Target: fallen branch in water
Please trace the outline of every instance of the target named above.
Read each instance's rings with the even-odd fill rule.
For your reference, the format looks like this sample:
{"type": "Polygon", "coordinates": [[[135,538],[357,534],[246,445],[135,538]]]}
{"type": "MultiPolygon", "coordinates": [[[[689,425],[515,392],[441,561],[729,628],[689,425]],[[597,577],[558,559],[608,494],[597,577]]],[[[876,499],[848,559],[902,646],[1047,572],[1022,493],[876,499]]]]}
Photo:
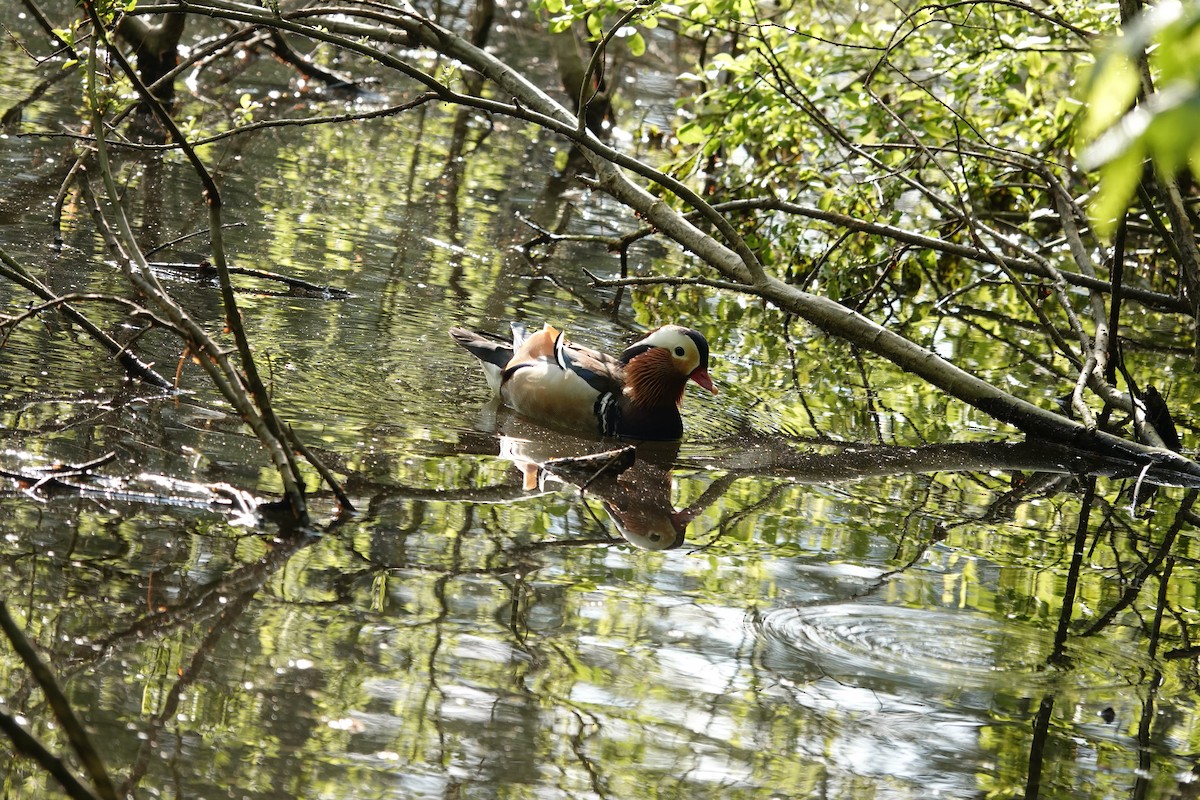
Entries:
{"type": "MultiPolygon", "coordinates": [[[[0,276],[17,284],[46,301],[44,308],[56,307],[63,314],[82,328],[87,334],[115,356],[128,375],[164,389],[172,389],[173,385],[128,350],[128,345],[122,345],[102,330],[71,304],[70,298],[60,296],[40,281],[33,277],[26,268],[10,256],[4,249],[0,247],[0,276]]],[[[76,299],[104,299],[110,302],[120,302],[164,325],[168,324],[132,303],[115,298],[86,295],[75,295],[76,299]]],[[[19,323],[21,318],[15,318],[14,325],[19,323]]]]}
{"type": "Polygon", "coordinates": [[[580,456],[552,458],[543,462],[538,466],[554,475],[565,478],[578,485],[579,491],[583,492],[596,480],[601,477],[614,477],[626,471],[634,465],[636,458],[636,448],[631,445],[614,450],[580,456]]]}
{"type": "MultiPolygon", "coordinates": [[[[293,290],[297,290],[319,297],[340,299],[350,297],[350,292],[344,289],[310,282],[278,273],[252,268],[230,266],[226,269],[230,275],[241,275],[283,284],[293,290]]],[[[174,262],[148,262],[150,267],[161,270],[167,270],[183,274],[193,275],[199,278],[218,278],[218,271],[214,265],[206,259],[195,264],[174,262]]]]}

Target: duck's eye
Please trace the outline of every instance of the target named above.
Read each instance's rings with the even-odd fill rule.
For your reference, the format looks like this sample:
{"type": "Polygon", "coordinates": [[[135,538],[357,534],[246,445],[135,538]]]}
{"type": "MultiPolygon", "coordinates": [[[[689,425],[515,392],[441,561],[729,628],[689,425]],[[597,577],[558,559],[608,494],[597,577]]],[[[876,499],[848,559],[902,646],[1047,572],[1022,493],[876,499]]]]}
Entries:
{"type": "Polygon", "coordinates": [[[678,346],[674,349],[674,353],[676,357],[682,357],[685,355],[685,351],[683,347],[678,346]]]}

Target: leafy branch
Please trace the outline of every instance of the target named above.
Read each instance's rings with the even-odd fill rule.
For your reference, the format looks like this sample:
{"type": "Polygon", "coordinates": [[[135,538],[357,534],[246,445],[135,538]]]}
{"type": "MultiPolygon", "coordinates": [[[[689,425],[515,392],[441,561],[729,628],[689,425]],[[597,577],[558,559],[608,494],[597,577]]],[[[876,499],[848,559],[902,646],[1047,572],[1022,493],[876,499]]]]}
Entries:
{"type": "MultiPolygon", "coordinates": [[[[1130,441],[1100,428],[1086,411],[1079,391],[1074,392],[1076,408],[1086,415],[1082,422],[1006,392],[830,297],[804,291],[771,274],[728,216],[682,181],[623,152],[580,127],[578,117],[506,63],[434,21],[415,12],[392,12],[373,6],[314,6],[278,14],[231,0],[202,0],[185,4],[165,4],[139,9],[139,13],[187,10],[229,20],[283,30],[359,54],[408,77],[439,100],[532,122],[566,139],[584,152],[595,175],[594,185],[626,205],[657,232],[693,254],[718,276],[708,284],[757,296],[827,332],[877,354],[966,403],[1027,434],[1088,449],[1115,452],[1196,475],[1200,465],[1161,447],[1150,429],[1142,426],[1148,445],[1130,441]],[[489,79],[499,96],[513,99],[509,102],[459,91],[392,49],[397,46],[429,48],[489,79]],[[683,203],[684,212],[649,188],[683,203]]],[[[990,227],[964,206],[965,198],[945,199],[913,173],[895,172],[897,178],[967,224],[972,243],[964,247],[875,222],[860,226],[864,232],[882,233],[913,247],[947,250],[980,263],[1003,266],[1013,263],[1050,279],[1079,340],[1082,354],[1078,386],[1097,391],[1105,404],[1133,410],[1139,401],[1130,393],[1116,392],[1107,380],[1106,314],[1095,293],[1090,304],[1096,332],[1088,337],[1073,315],[1065,274],[1030,247],[990,227]]],[[[856,143],[811,101],[781,62],[772,66],[777,85],[850,150],[885,171],[890,166],[856,143]]],[[[746,209],[757,203],[774,211],[817,217],[820,208],[752,198],[746,209]]],[[[1060,205],[1059,218],[1078,258],[1080,235],[1071,226],[1076,210],[1073,199],[1060,205]]],[[[1077,258],[1080,272],[1070,280],[1098,293],[1110,287],[1077,258]]],[[[819,215],[832,224],[851,222],[854,216],[821,211],[819,215]]],[[[1046,190],[1065,202],[1066,196],[1045,171],[1046,190]]],[[[1145,293],[1141,296],[1177,308],[1179,303],[1162,294],[1145,293]]],[[[1040,162],[1031,162],[1024,169],[1041,170],[1040,162]]],[[[927,160],[936,153],[922,149],[927,160]]]]}

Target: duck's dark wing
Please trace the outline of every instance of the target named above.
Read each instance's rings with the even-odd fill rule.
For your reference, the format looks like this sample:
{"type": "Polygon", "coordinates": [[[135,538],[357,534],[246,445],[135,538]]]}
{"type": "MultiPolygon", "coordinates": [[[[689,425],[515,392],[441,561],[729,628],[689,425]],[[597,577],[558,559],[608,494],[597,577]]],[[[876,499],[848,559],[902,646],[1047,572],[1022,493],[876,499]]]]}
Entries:
{"type": "Polygon", "coordinates": [[[514,348],[512,344],[491,336],[478,333],[459,327],[453,327],[449,332],[452,338],[480,361],[487,382],[493,392],[499,393],[504,371],[514,356],[514,348]]]}

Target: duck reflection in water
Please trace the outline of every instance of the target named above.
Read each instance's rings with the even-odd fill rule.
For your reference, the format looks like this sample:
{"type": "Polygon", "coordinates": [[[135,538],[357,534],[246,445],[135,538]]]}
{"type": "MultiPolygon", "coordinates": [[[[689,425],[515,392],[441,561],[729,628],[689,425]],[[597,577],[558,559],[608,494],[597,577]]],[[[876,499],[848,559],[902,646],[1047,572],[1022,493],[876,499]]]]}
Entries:
{"type": "Polygon", "coordinates": [[[545,429],[511,414],[500,423],[500,456],[513,462],[522,475],[525,491],[533,491],[544,487],[550,481],[575,487],[580,493],[600,499],[622,538],[635,546],[649,550],[663,550],[681,546],[689,523],[702,512],[703,506],[676,510],[671,503],[672,478],[671,471],[679,451],[678,442],[644,442],[634,445],[606,443],[545,429]]]}
{"type": "Polygon", "coordinates": [[[523,472],[527,492],[552,477],[602,499],[623,537],[640,548],[664,549],[681,545],[687,525],[699,512],[671,508],[671,472],[684,428],[679,408],[689,381],[716,395],[717,390],[709,374],[709,344],[699,331],[671,324],[653,331],[615,357],[569,342],[561,331],[549,325],[531,335],[522,323],[513,323],[511,341],[457,327],[449,329],[451,338],[478,359],[497,400],[527,417],[564,430],[587,431],[642,441],[641,445],[610,448],[607,455],[596,453],[596,442],[540,429],[501,436],[501,452],[523,472]]]}

